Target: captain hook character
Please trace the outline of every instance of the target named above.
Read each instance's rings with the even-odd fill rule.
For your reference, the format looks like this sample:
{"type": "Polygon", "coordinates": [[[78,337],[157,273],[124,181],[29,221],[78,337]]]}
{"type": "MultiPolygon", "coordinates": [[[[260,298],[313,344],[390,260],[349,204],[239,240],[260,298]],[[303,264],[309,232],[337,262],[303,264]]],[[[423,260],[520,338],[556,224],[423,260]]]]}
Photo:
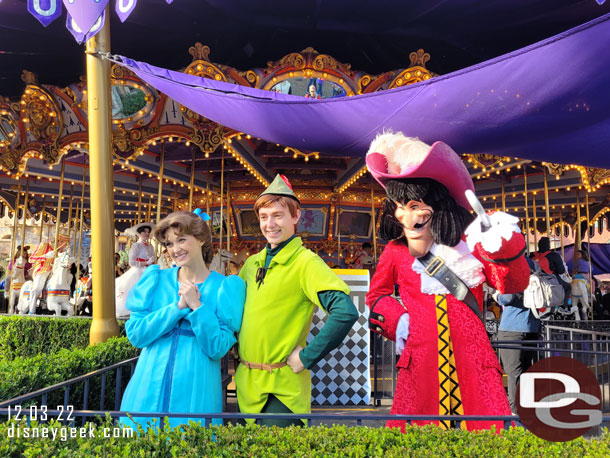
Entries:
{"type": "MultiPolygon", "coordinates": [[[[483,282],[503,293],[515,293],[525,290],[529,280],[529,269],[524,256],[525,243],[515,217],[502,212],[486,215],[473,193],[474,187],[467,169],[458,155],[446,144],[439,141],[430,146],[416,139],[406,137],[401,133],[383,133],[371,143],[366,159],[368,170],[387,192],[381,220],[380,236],[389,242],[381,257],[365,301],[370,309],[370,325],[372,330],[396,342],[398,377],[391,413],[402,415],[512,415],[502,380],[502,370],[489,341],[482,319],[483,282]],[[469,199],[479,215],[475,220],[469,211],[469,199]],[[400,300],[392,296],[397,284],[400,300]]],[[[469,421],[460,424],[469,430],[488,429],[494,424],[500,429],[503,422],[469,421]]],[[[449,421],[416,421],[415,424],[434,423],[446,429],[455,426],[449,421]]],[[[405,421],[389,420],[387,426],[405,429],[405,421]]]]}

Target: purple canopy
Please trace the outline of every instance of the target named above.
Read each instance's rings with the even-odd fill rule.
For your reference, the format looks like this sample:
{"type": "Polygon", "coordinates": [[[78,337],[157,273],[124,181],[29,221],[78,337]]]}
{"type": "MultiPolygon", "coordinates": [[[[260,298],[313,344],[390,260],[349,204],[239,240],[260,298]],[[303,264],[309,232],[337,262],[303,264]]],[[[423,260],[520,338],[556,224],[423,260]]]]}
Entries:
{"type": "Polygon", "coordinates": [[[605,57],[610,46],[610,14],[556,36],[520,50],[462,70],[398,89],[351,97],[315,100],[239,86],[172,71],[124,58],[122,63],[145,81],[188,108],[218,123],[272,142],[305,150],[344,155],[363,156],[375,135],[389,128],[429,142],[443,140],[460,153],[486,153],[567,164],[572,163],[610,169],[610,155],[607,147],[610,136],[610,59],[605,57]]]}

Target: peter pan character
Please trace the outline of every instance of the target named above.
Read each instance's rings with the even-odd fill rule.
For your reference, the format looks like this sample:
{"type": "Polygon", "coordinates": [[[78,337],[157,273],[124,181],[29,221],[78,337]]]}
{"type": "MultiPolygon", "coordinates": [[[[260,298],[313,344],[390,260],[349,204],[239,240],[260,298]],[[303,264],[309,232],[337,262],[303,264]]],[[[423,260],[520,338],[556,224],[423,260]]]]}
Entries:
{"type": "MultiPolygon", "coordinates": [[[[254,206],[262,232],[268,243],[263,250],[247,259],[239,275],[246,283],[246,300],[242,325],[238,340],[240,361],[235,377],[239,407],[242,413],[309,413],[311,408],[311,378],[309,370],[342,342],[358,318],[358,313],[348,294],[350,289],[326,264],[320,257],[304,247],[301,238],[294,236],[301,213],[300,204],[286,177],[277,175],[272,183],[259,197],[254,206]],[[317,305],[329,313],[326,323],[318,335],[306,347],[306,340],[310,330],[314,310],[317,305]]],[[[302,423],[290,420],[265,420],[263,424],[281,426],[302,423]]]]}

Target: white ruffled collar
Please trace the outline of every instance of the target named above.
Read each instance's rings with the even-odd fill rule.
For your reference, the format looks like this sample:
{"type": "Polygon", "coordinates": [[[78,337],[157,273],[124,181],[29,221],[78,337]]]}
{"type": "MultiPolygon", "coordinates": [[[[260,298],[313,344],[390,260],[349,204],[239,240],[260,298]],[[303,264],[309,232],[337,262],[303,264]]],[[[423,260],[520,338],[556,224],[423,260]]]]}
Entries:
{"type": "MultiPolygon", "coordinates": [[[[451,247],[434,243],[429,251],[434,255],[441,257],[449,268],[470,288],[476,287],[485,281],[485,277],[483,273],[483,264],[472,255],[467,245],[464,241],[460,241],[457,246],[451,247]]],[[[449,294],[449,291],[437,280],[425,273],[425,268],[419,259],[416,258],[412,266],[413,270],[420,275],[421,281],[421,292],[427,294],[449,294]]]]}

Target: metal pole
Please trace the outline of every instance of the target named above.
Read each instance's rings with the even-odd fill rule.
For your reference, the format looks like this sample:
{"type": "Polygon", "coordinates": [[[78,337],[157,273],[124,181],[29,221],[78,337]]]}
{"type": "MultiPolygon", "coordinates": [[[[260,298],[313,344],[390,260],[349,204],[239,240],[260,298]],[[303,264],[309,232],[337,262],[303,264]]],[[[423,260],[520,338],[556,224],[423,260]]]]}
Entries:
{"type": "MultiPolygon", "coordinates": [[[[81,258],[82,238],[82,229],[84,217],[84,199],[85,177],[86,170],[84,167],[83,180],[83,187],[81,197],[81,209],[79,222],[78,241],[77,269],[76,278],[80,278],[80,262],[81,258]]],[[[93,263],[93,257],[92,260],[93,263]]],[[[114,256],[113,259],[114,261],[114,256]]]]}
{"type": "Polygon", "coordinates": [[[23,256],[23,254],[25,243],[26,232],[27,216],[28,211],[29,189],[29,177],[26,177],[26,189],[24,199],[23,208],[24,206],[23,213],[23,222],[22,226],[21,245],[21,249],[20,256],[23,256]]]}
{"type": "Polygon", "coordinates": [[[534,250],[537,250],[537,219],[536,198],[534,193],[532,197],[533,213],[533,223],[534,229],[533,233],[534,243],[534,250]]]}
{"type": "Polygon", "coordinates": [[[220,201],[220,219],[219,242],[219,254],[222,250],[223,226],[223,199],[224,187],[223,189],[224,181],[224,149],[223,147],[221,162],[221,178],[220,201]]]}
{"type": "Polygon", "coordinates": [[[41,213],[39,231],[39,241],[38,243],[40,244],[42,240],[43,231],[45,212],[45,201],[43,197],[43,199],[41,213]]]}
{"type": "MultiPolygon", "coordinates": [[[[86,46],[89,136],[89,165],[92,172],[90,176],[90,199],[92,238],[91,242],[93,270],[95,274],[93,289],[93,316],[90,331],[90,344],[104,342],[110,337],[119,335],[119,330],[115,315],[114,220],[114,200],[109,194],[113,188],[112,142],[110,80],[110,62],[101,58],[98,54],[110,52],[110,21],[108,19],[98,34],[88,40],[86,46]]],[[[106,5],[105,16],[110,18],[110,8],[106,5]]]]}
{"type": "Polygon", "coordinates": [[[547,171],[546,166],[543,167],[544,175],[544,191],[546,215],[546,229],[547,235],[551,240],[551,231],[550,212],[549,197],[548,182],[547,171]]]}
{"type": "MultiPolygon", "coordinates": [[[[211,174],[208,172],[207,176],[206,185],[206,212],[210,218],[211,218],[210,211],[210,178],[211,174]]],[[[211,232],[213,228],[213,220],[211,219],[207,223],[210,227],[211,232]]]]}
{"type": "Polygon", "coordinates": [[[139,224],[141,221],[141,216],[142,196],[142,175],[140,175],[139,178],[139,183],[138,202],[136,224],[139,224]]]}
{"type": "Polygon", "coordinates": [[[162,141],[161,148],[160,158],[159,181],[157,199],[157,204],[156,223],[158,224],[161,219],[162,194],[163,186],[164,164],[165,147],[165,143],[162,141]]]}
{"type": "Polygon", "coordinates": [[[14,210],[13,228],[12,235],[12,239],[10,255],[10,261],[12,264],[15,255],[16,243],[17,230],[18,220],[19,204],[21,191],[21,185],[20,178],[17,178],[18,182],[18,186],[14,210]]]}
{"type": "Polygon", "coordinates": [[[563,234],[564,234],[563,220],[563,216],[561,210],[560,213],[560,235],[561,255],[563,260],[565,258],[564,249],[564,238],[563,234]]]}
{"type": "Polygon", "coordinates": [[[149,199],[147,211],[146,216],[146,221],[149,222],[150,222],[151,217],[152,201],[152,195],[149,195],[149,199]]]}
{"type": "Polygon", "coordinates": [[[71,184],[70,187],[70,198],[68,216],[68,240],[70,240],[71,236],[72,215],[73,197],[73,184],[71,184]]]}
{"type": "Polygon", "coordinates": [[[377,254],[376,230],[375,208],[374,197],[373,182],[371,180],[371,195],[372,227],[373,249],[373,266],[376,266],[377,254]]]}
{"type": "Polygon", "coordinates": [[[227,184],[226,194],[227,206],[227,246],[226,250],[230,252],[231,248],[230,240],[231,230],[231,223],[230,190],[230,184],[228,181],[227,184]]]}
{"type": "Polygon", "coordinates": [[[579,194],[577,190],[576,196],[577,200],[576,208],[577,220],[576,232],[575,249],[576,250],[580,250],[581,248],[582,237],[581,230],[581,224],[580,217],[581,219],[580,204],[579,194]]]}
{"type": "Polygon", "coordinates": [[[529,234],[530,230],[529,221],[528,202],[527,193],[527,177],[526,166],[524,166],[524,191],[525,209],[526,231],[526,246],[528,257],[530,253],[529,234]]]}
{"type": "Polygon", "coordinates": [[[505,212],[506,212],[506,200],[505,189],[504,176],[502,176],[501,187],[501,193],[502,211],[505,212]]]}
{"type": "Polygon", "coordinates": [[[192,211],[193,205],[194,180],[195,166],[195,151],[193,148],[192,152],[191,167],[190,182],[189,191],[189,195],[188,212],[192,211]]]}
{"type": "Polygon", "coordinates": [[[77,230],[78,218],[80,206],[80,202],[77,202],[74,221],[74,238],[73,240],[71,253],[74,255],[76,254],[77,244],[77,230]]]}
{"type": "Polygon", "coordinates": [[[62,156],[61,162],[61,166],[60,183],[58,201],[57,205],[56,222],[54,243],[53,247],[54,251],[54,257],[57,257],[57,252],[60,232],[61,216],[62,205],[63,193],[64,175],[65,169],[65,161],[62,156]]]}
{"type": "Polygon", "coordinates": [[[587,247],[589,268],[588,275],[588,283],[590,287],[589,292],[590,297],[589,304],[590,304],[589,311],[589,319],[592,320],[593,318],[593,307],[594,287],[592,277],[592,270],[591,249],[590,251],[591,245],[590,233],[591,231],[589,225],[590,225],[589,204],[589,193],[586,189],[585,198],[586,213],[587,223],[587,247]]]}
{"type": "Polygon", "coordinates": [[[337,233],[338,247],[337,260],[338,268],[341,268],[340,257],[341,259],[341,229],[340,224],[341,206],[340,202],[341,200],[341,196],[339,193],[337,201],[337,233]]]}

